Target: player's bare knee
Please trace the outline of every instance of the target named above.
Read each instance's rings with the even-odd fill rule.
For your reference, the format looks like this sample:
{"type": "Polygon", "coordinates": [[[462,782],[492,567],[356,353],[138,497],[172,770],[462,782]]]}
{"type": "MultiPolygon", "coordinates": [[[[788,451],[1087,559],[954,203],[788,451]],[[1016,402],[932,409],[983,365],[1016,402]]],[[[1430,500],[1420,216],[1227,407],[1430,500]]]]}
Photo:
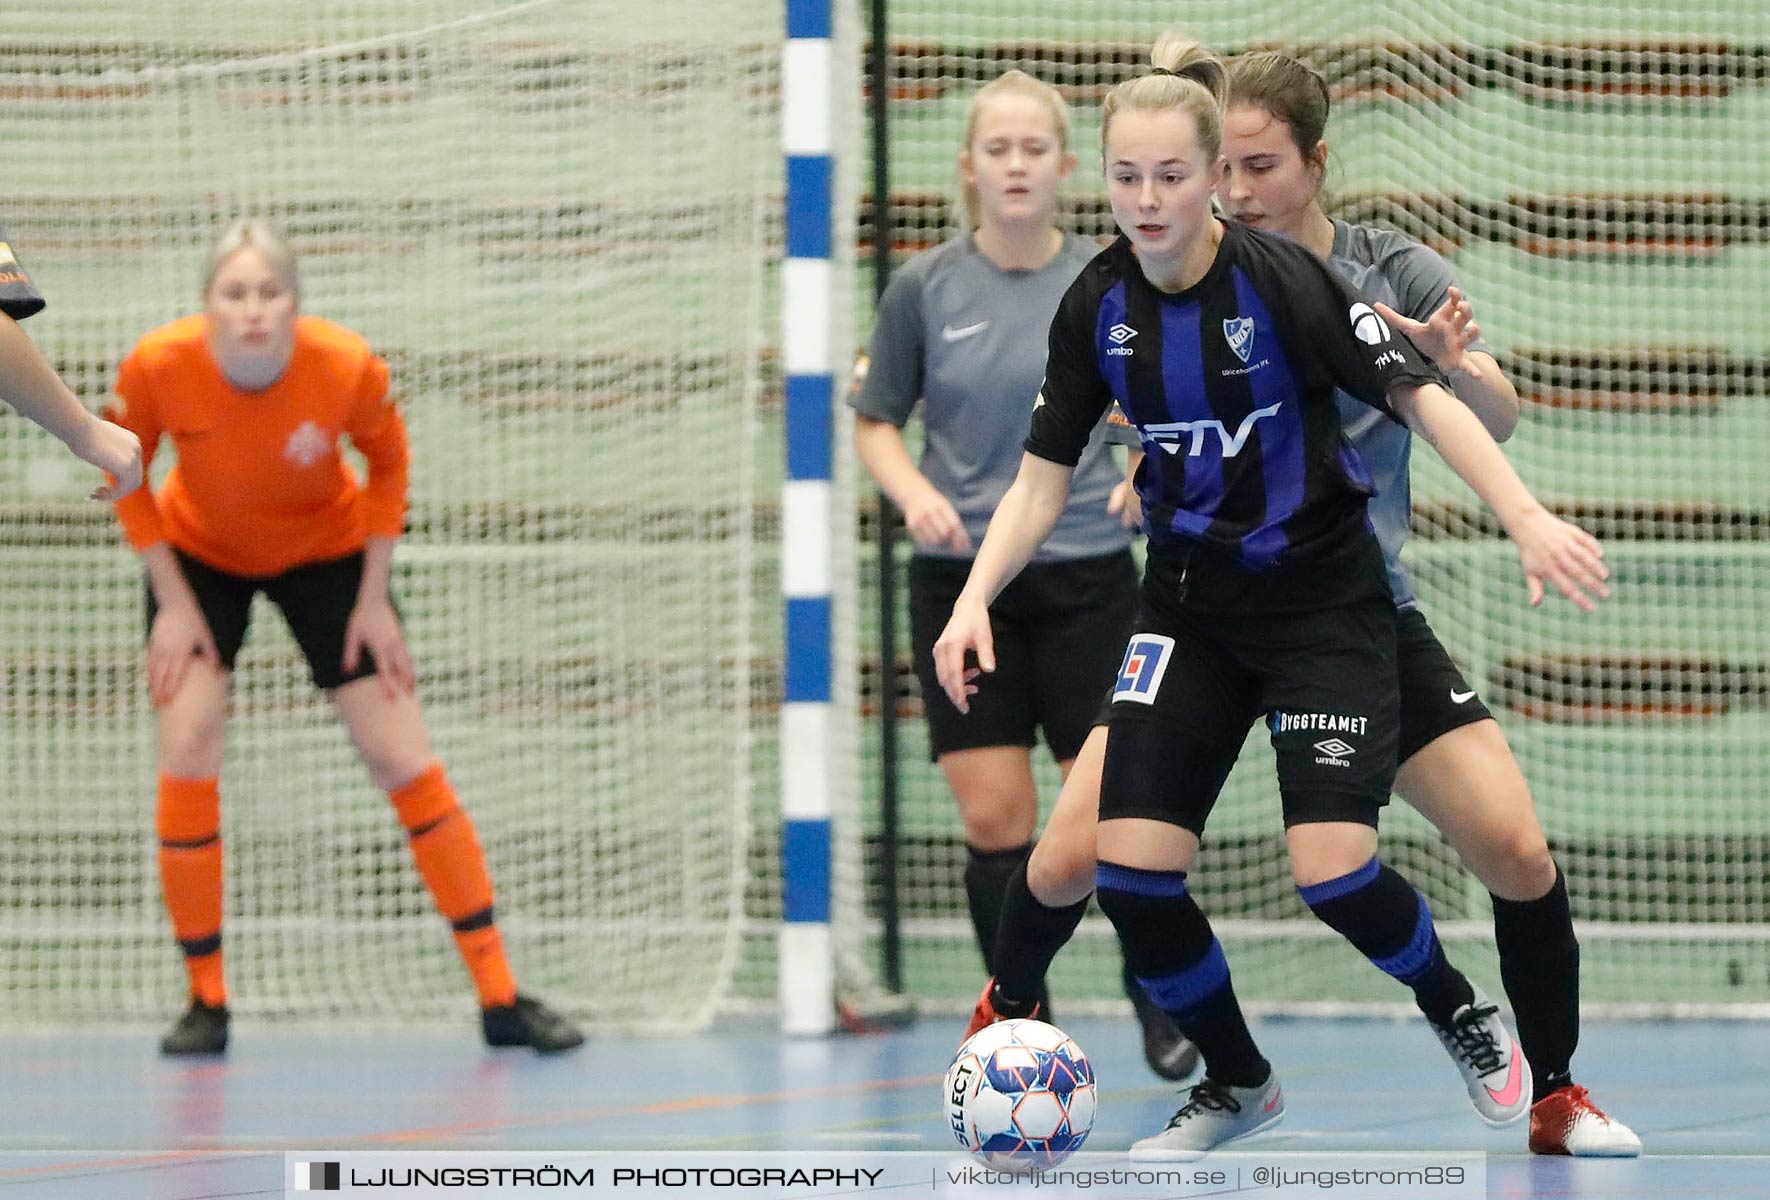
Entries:
{"type": "Polygon", "coordinates": [[[960,797],[961,820],[967,844],[979,850],[1001,850],[1023,845],[1031,838],[1036,821],[1036,804],[1029,804],[1021,797],[984,791],[960,797]]]}
{"type": "Polygon", "coordinates": [[[1286,833],[1293,881],[1297,887],[1310,887],[1349,875],[1365,866],[1377,852],[1376,830],[1370,827],[1342,821],[1294,824],[1286,833]]]}
{"type": "Polygon", "coordinates": [[[1035,898],[1046,907],[1067,907],[1085,898],[1093,892],[1096,864],[1096,848],[1091,828],[1084,839],[1065,835],[1048,826],[1045,834],[1036,845],[1027,867],[1028,886],[1035,898]]]}
{"type": "Polygon", "coordinates": [[[159,747],[160,767],[165,773],[188,778],[201,778],[218,772],[222,757],[226,713],[204,711],[191,707],[163,711],[159,724],[159,747]]]}
{"type": "Polygon", "coordinates": [[[1489,890],[1507,899],[1532,900],[1544,895],[1554,883],[1557,869],[1542,829],[1533,822],[1526,827],[1507,831],[1496,847],[1496,852],[1487,872],[1494,878],[1482,880],[1489,890]]]}

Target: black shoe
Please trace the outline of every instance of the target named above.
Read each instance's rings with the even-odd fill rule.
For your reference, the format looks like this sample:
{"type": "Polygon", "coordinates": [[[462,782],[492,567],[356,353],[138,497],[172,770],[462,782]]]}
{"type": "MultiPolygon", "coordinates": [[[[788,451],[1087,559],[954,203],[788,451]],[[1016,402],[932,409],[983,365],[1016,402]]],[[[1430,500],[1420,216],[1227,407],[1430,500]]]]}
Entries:
{"type": "Polygon", "coordinates": [[[1163,1080],[1179,1081],[1188,1077],[1196,1070],[1200,1061],[1199,1051],[1179,1030],[1169,1016],[1154,1005],[1127,966],[1123,976],[1125,992],[1132,1004],[1141,1027],[1144,1056],[1151,1070],[1163,1080]]]}
{"type": "Polygon", "coordinates": [[[571,1050],[582,1044],[584,1036],[570,1020],[537,1000],[519,994],[512,1005],[482,1008],[482,1029],[487,1045],[493,1047],[530,1046],[540,1053],[557,1053],[571,1050]]]}
{"type": "Polygon", "coordinates": [[[229,1033],[229,1012],[225,1005],[211,1007],[194,998],[189,1009],[160,1042],[160,1052],[167,1056],[223,1055],[227,1049],[229,1033]]]}

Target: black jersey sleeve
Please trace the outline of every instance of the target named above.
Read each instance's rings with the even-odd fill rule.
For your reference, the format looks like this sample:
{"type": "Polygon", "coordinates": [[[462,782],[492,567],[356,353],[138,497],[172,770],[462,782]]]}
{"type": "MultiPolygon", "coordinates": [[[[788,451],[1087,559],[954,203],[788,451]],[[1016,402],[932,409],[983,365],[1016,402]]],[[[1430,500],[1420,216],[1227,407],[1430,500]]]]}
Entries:
{"type": "Polygon", "coordinates": [[[1100,371],[1096,354],[1097,293],[1091,269],[1083,272],[1067,291],[1050,326],[1045,377],[1032,414],[1031,431],[1023,447],[1028,453],[1072,468],[1077,464],[1113,395],[1100,371]]]}
{"type": "Polygon", "coordinates": [[[45,307],[46,302],[19,263],[3,227],[0,227],[0,312],[16,320],[22,320],[39,312],[45,307]]]}
{"type": "Polygon", "coordinates": [[[1307,253],[1293,258],[1299,269],[1287,273],[1293,286],[1287,290],[1296,327],[1304,329],[1311,355],[1340,389],[1384,413],[1394,416],[1386,394],[1395,385],[1433,383],[1448,386],[1444,373],[1407,336],[1384,320],[1372,303],[1331,266],[1307,253]]]}

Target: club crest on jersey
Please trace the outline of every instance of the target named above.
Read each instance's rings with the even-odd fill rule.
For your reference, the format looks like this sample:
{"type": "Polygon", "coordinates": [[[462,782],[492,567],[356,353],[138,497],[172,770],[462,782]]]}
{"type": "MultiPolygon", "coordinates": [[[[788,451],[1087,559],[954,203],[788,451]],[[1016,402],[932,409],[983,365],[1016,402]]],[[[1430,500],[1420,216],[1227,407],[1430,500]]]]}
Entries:
{"type": "Polygon", "coordinates": [[[1113,702],[1127,701],[1152,705],[1174,647],[1174,638],[1162,635],[1141,633],[1130,638],[1113,695],[1113,702]]]}
{"type": "Polygon", "coordinates": [[[297,467],[310,467],[324,458],[333,447],[333,442],[313,421],[304,421],[290,436],[283,450],[284,458],[297,467]]]}
{"type": "Polygon", "coordinates": [[[1244,364],[1248,362],[1251,354],[1255,322],[1250,316],[1223,320],[1223,327],[1225,336],[1230,348],[1244,364]]]}

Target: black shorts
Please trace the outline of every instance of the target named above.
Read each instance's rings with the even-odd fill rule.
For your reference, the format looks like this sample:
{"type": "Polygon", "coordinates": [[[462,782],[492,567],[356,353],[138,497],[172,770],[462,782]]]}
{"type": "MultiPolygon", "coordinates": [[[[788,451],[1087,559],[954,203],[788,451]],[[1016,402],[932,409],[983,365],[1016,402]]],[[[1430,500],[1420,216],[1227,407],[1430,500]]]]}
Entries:
{"type": "MultiPolygon", "coordinates": [[[[225,669],[231,671],[247,633],[252,600],[259,590],[278,606],[307,661],[315,685],[326,691],[377,672],[371,655],[365,649],[354,671],[346,672],[341,664],[348,621],[357,599],[365,560],[361,551],[339,559],[302,565],[270,577],[243,577],[223,571],[174,548],[177,560],[196,598],[225,669]]],[[[147,625],[150,632],[159,607],[150,584],[147,589],[147,625]]]]}
{"type": "Polygon", "coordinates": [[[936,680],[932,649],[971,570],[971,561],[914,556],[909,569],[910,616],[914,659],[923,696],[933,758],[958,750],[1000,746],[1034,746],[1039,729],[1058,762],[1076,757],[1091,727],[1097,698],[1111,680],[1137,607],[1137,570],[1128,550],[1109,555],[1061,562],[1030,564],[1005,588],[990,609],[996,671],[982,679],[965,715],[954,707],[936,680]]]}
{"type": "Polygon", "coordinates": [[[1400,714],[1396,672],[1395,607],[1387,595],[1315,612],[1263,615],[1170,613],[1144,605],[1122,662],[1111,711],[1100,819],[1139,817],[1164,821],[1200,834],[1253,722],[1264,715],[1275,751],[1285,824],[1352,821],[1375,826],[1396,774],[1400,714]]]}
{"type": "Polygon", "coordinates": [[[1401,700],[1401,717],[1398,762],[1403,763],[1439,737],[1457,728],[1493,717],[1431,629],[1424,614],[1412,606],[1397,613],[1397,663],[1401,700]]]}
{"type": "MultiPolygon", "coordinates": [[[[1397,675],[1402,698],[1398,761],[1401,765],[1440,736],[1466,725],[1493,718],[1492,712],[1481,701],[1417,607],[1408,607],[1397,612],[1397,675]]],[[[1093,723],[1097,727],[1109,724],[1117,682],[1104,688],[1093,723]]]]}

